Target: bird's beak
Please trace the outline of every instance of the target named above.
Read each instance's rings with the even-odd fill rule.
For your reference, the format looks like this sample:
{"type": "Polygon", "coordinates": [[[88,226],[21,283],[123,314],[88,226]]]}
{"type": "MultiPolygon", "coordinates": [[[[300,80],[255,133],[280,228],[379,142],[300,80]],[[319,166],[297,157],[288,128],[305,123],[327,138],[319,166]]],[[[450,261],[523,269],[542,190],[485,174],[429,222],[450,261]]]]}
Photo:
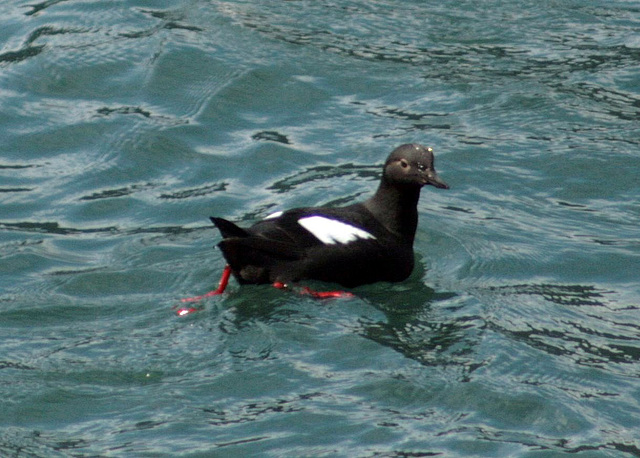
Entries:
{"type": "Polygon", "coordinates": [[[431,170],[427,171],[426,176],[425,185],[431,185],[441,189],[449,189],[449,186],[442,180],[441,180],[434,170],[431,170]]]}

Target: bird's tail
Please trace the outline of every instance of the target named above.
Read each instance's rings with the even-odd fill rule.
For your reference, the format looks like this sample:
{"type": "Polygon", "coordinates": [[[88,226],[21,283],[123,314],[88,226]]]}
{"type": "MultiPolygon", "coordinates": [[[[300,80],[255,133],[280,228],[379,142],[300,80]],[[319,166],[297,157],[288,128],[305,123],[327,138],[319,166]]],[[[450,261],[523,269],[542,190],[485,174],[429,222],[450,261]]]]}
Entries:
{"type": "Polygon", "coordinates": [[[241,238],[248,237],[250,234],[245,230],[239,227],[233,223],[222,218],[214,217],[210,217],[211,220],[215,226],[219,229],[221,233],[223,238],[239,237],[241,238]]]}

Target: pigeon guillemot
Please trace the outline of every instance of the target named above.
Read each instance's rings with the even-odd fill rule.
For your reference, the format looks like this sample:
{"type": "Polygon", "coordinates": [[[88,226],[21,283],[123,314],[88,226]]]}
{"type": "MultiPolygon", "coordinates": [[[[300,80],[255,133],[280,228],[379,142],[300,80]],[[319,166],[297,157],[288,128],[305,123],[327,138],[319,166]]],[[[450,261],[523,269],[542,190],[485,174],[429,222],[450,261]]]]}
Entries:
{"type": "Polygon", "coordinates": [[[418,221],[417,205],[422,187],[429,184],[442,189],[450,188],[435,172],[433,150],[418,144],[405,144],[395,149],[385,162],[381,182],[375,194],[366,201],[339,208],[309,207],[274,213],[249,228],[242,228],[222,218],[212,217],[212,221],[222,234],[223,239],[218,245],[228,263],[218,289],[196,299],[223,292],[231,272],[241,285],[247,283],[257,284],[270,283],[280,287],[306,279],[337,283],[349,287],[382,281],[396,282],[406,279],[413,270],[414,262],[413,244],[418,221]]]}

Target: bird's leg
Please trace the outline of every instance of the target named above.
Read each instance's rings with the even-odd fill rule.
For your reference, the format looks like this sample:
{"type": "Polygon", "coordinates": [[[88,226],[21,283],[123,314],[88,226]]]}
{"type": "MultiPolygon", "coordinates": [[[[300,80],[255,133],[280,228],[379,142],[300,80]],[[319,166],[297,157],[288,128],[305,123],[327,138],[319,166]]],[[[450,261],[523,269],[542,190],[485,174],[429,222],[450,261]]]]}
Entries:
{"type": "Polygon", "coordinates": [[[228,264],[225,267],[217,289],[209,292],[203,295],[181,299],[181,302],[196,302],[208,297],[222,294],[225,290],[228,284],[231,273],[231,268],[228,264]]]}
{"type": "Polygon", "coordinates": [[[343,298],[354,297],[354,294],[350,293],[351,292],[337,290],[335,291],[317,291],[313,290],[308,287],[304,287],[294,288],[284,283],[280,282],[274,282],[272,286],[279,289],[284,289],[291,290],[301,295],[308,295],[312,297],[321,299],[332,298],[343,298]]]}
{"type": "MultiPolygon", "coordinates": [[[[231,273],[231,267],[227,264],[224,269],[220,280],[217,289],[209,292],[203,295],[181,299],[181,302],[185,303],[196,302],[208,297],[222,294],[225,290],[228,284],[231,273]]],[[[181,316],[191,313],[198,310],[192,307],[178,309],[176,313],[181,316]]]]}

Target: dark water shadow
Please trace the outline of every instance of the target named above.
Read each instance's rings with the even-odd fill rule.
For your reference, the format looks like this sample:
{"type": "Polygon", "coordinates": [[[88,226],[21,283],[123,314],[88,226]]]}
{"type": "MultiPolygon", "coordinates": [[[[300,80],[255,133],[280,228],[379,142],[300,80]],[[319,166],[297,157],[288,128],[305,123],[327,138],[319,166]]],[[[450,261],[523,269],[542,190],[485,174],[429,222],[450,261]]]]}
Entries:
{"type": "Polygon", "coordinates": [[[408,358],[425,366],[456,367],[458,381],[468,381],[471,373],[483,364],[475,356],[475,348],[484,323],[480,317],[465,312],[463,305],[455,305],[459,296],[456,292],[438,291],[424,284],[424,268],[418,268],[406,282],[395,284],[380,284],[359,288],[355,292],[359,297],[384,314],[385,319],[374,322],[360,320],[355,330],[360,335],[381,345],[390,348],[408,358]],[[440,309],[441,304],[445,309],[440,309]]]}
{"type": "Polygon", "coordinates": [[[640,377],[640,324],[635,321],[640,306],[636,304],[619,304],[616,298],[616,292],[591,285],[574,284],[524,283],[487,288],[482,294],[483,301],[503,309],[511,306],[514,312],[495,314],[487,320],[487,326],[494,331],[555,357],[567,358],[577,365],[614,370],[622,366],[626,375],[640,377]],[[541,307],[546,311],[545,315],[531,316],[529,310],[541,307]]]}
{"type": "Polygon", "coordinates": [[[8,51],[0,54],[0,65],[5,64],[11,64],[20,62],[27,59],[38,55],[44,50],[45,46],[43,45],[39,45],[37,46],[27,46],[19,50],[15,51],[8,51]]]}
{"type": "Polygon", "coordinates": [[[46,0],[46,1],[33,4],[27,5],[26,6],[31,8],[31,10],[24,13],[27,16],[37,15],[37,14],[46,9],[57,4],[62,3],[69,0],[46,0]]]}
{"type": "Polygon", "coordinates": [[[0,222],[0,232],[5,231],[31,233],[66,236],[72,235],[83,236],[123,236],[139,234],[163,234],[169,236],[187,234],[198,231],[209,231],[214,228],[210,225],[198,227],[189,228],[181,226],[167,226],[145,227],[122,228],[115,226],[109,226],[90,228],[81,228],[61,225],[57,222],[41,222],[24,221],[20,222],[0,222]]]}
{"type": "Polygon", "coordinates": [[[360,165],[348,163],[335,166],[331,165],[323,165],[310,167],[297,172],[283,179],[277,181],[266,188],[277,194],[287,193],[295,189],[300,186],[317,181],[322,181],[347,177],[351,177],[352,180],[361,181],[359,180],[375,181],[379,180],[381,176],[381,165],[360,165]]]}

